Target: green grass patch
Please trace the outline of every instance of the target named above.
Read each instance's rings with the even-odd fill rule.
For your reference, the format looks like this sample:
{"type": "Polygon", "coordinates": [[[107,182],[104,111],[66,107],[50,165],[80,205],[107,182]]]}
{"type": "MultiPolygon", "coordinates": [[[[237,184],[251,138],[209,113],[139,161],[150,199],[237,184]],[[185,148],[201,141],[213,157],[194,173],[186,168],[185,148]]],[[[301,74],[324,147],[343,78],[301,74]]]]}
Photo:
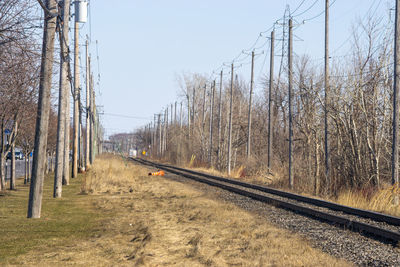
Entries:
{"type": "Polygon", "coordinates": [[[22,180],[17,181],[17,191],[8,191],[0,194],[0,264],[4,263],[13,264],[12,259],[33,249],[40,251],[50,247],[61,245],[72,245],[78,240],[86,239],[100,231],[100,222],[107,218],[111,215],[102,213],[95,211],[92,200],[97,196],[86,195],[80,194],[82,180],[85,174],[79,174],[77,178],[70,179],[70,185],[63,187],[62,198],[56,199],[52,198],[53,192],[54,174],[50,174],[45,177],[43,196],[41,219],[26,219],[27,213],[29,190],[29,185],[24,185],[22,180]]]}

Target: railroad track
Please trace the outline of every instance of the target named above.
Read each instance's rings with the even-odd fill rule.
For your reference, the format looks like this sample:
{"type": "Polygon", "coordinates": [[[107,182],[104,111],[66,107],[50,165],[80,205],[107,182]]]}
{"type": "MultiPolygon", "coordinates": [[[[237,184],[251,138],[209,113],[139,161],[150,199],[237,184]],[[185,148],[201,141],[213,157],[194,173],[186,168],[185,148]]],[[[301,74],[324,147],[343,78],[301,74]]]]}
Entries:
{"type": "Polygon", "coordinates": [[[160,169],[178,175],[213,186],[275,206],[281,208],[288,210],[322,221],[359,233],[386,243],[390,243],[397,247],[400,240],[400,218],[376,212],[359,209],[337,204],[332,202],[322,200],[308,197],[284,191],[243,182],[235,180],[211,175],[177,167],[153,162],[139,158],[130,158],[135,162],[160,169]]]}

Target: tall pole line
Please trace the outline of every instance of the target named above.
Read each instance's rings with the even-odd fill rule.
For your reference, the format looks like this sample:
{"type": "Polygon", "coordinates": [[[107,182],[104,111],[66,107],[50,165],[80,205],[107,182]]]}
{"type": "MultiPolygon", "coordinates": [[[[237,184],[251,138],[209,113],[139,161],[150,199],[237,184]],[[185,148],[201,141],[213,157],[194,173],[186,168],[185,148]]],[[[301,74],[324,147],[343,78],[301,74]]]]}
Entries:
{"type": "Polygon", "coordinates": [[[248,118],[247,145],[247,160],[249,160],[251,152],[251,131],[252,103],[253,88],[254,82],[254,51],[253,49],[251,56],[252,57],[251,62],[251,77],[250,88],[249,103],[248,114],[248,118]]]}
{"type": "Polygon", "coordinates": [[[325,130],[324,128],[325,136],[325,175],[327,183],[327,189],[329,189],[330,183],[330,171],[329,148],[329,135],[328,114],[330,106],[330,102],[329,73],[329,0],[326,0],[325,3],[325,61],[324,77],[325,89],[325,103],[324,108],[325,106],[324,118],[325,130]]]}
{"type": "Polygon", "coordinates": [[[292,101],[292,95],[293,77],[292,73],[293,67],[292,69],[293,62],[292,58],[293,52],[293,37],[292,33],[293,29],[292,23],[292,19],[289,19],[289,43],[288,50],[289,50],[288,57],[288,89],[289,121],[289,171],[288,169],[289,175],[289,185],[292,190],[294,185],[293,172],[293,128],[292,101]]]}
{"type": "MultiPolygon", "coordinates": [[[[28,207],[27,218],[40,218],[42,202],[45,165],[46,157],[48,127],[50,108],[50,102],[52,78],[52,72],[54,51],[54,47],[56,24],[56,17],[48,15],[45,10],[46,17],[45,15],[43,39],[40,74],[38,107],[35,131],[35,145],[32,170],[32,175],[30,187],[28,207]]],[[[48,0],[46,3],[46,9],[52,12],[57,11],[57,5],[55,0],[48,0]]]]}
{"type": "Polygon", "coordinates": [[[274,48],[275,34],[273,30],[271,33],[271,41],[270,62],[270,72],[269,77],[268,106],[268,138],[267,153],[268,157],[267,162],[268,171],[270,174],[271,170],[271,166],[272,144],[272,140],[273,136],[272,131],[271,117],[272,105],[272,94],[274,79],[274,48]]]}
{"type": "Polygon", "coordinates": [[[234,69],[234,65],[232,62],[231,67],[231,75],[230,94],[230,98],[229,117],[229,125],[228,148],[227,167],[228,175],[230,175],[231,171],[231,154],[232,136],[232,120],[233,92],[233,87],[234,69]]]}

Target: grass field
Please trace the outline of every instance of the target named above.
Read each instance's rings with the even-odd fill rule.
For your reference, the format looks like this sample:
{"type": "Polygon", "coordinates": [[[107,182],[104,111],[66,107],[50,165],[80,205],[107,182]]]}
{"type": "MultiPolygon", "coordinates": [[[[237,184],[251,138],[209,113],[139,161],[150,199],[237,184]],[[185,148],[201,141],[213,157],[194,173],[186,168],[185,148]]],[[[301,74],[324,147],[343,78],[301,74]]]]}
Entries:
{"type": "Polygon", "coordinates": [[[28,188],[19,184],[19,190],[1,197],[0,222],[3,227],[0,237],[0,265],[47,266],[141,266],[308,266],[349,266],[347,262],[334,258],[311,247],[308,241],[290,232],[279,229],[269,224],[263,219],[242,210],[231,204],[209,199],[204,193],[196,190],[187,185],[171,181],[163,177],[147,176],[148,170],[117,157],[105,155],[98,158],[88,173],[72,180],[71,185],[63,188],[63,199],[51,199],[52,178],[46,178],[42,218],[37,220],[26,219],[26,212],[28,188]]]}
{"type": "Polygon", "coordinates": [[[16,263],[14,260],[18,255],[27,253],[28,251],[45,249],[61,243],[67,246],[72,245],[77,240],[83,240],[89,238],[96,230],[99,220],[108,217],[95,211],[91,201],[93,197],[79,194],[81,185],[82,178],[81,174],[77,179],[71,179],[71,185],[63,188],[63,199],[52,199],[53,181],[53,175],[48,175],[45,179],[44,187],[42,211],[40,219],[26,219],[28,202],[29,186],[22,183],[22,179],[17,181],[17,191],[8,191],[0,195],[0,225],[2,226],[0,232],[0,264],[11,264],[16,263]]]}

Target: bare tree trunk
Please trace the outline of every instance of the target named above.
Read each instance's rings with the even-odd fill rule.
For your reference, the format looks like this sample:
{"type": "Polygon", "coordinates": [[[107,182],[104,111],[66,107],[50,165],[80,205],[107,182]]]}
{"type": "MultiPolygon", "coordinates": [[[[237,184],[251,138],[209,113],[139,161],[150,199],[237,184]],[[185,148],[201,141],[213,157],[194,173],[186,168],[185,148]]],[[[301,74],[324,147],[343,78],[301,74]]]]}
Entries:
{"type": "Polygon", "coordinates": [[[30,156],[29,155],[28,162],[28,183],[32,182],[31,181],[32,175],[32,161],[30,156]]]}
{"type": "Polygon", "coordinates": [[[319,141],[317,135],[315,137],[315,153],[314,151],[315,157],[315,169],[314,180],[315,178],[314,185],[314,195],[319,195],[320,189],[320,182],[319,173],[320,166],[319,147],[319,141]]]}
{"type": "Polygon", "coordinates": [[[10,184],[10,190],[15,190],[15,182],[16,178],[15,167],[15,143],[11,144],[11,167],[10,184]]]}
{"type": "Polygon", "coordinates": [[[24,162],[25,167],[24,178],[24,184],[27,184],[28,182],[28,175],[29,169],[28,171],[29,166],[28,159],[29,161],[29,156],[30,155],[26,154],[24,162]]]}
{"type": "MultiPolygon", "coordinates": [[[[40,74],[39,97],[36,126],[35,139],[35,145],[32,176],[32,181],[30,187],[27,218],[40,218],[42,202],[43,185],[44,175],[44,165],[46,158],[46,151],[50,104],[50,99],[54,50],[54,45],[56,22],[56,17],[48,16],[45,17],[44,28],[42,58],[40,74]]],[[[47,0],[46,5],[47,9],[55,13],[57,9],[55,0],[47,0]]]]}
{"type": "Polygon", "coordinates": [[[1,191],[5,190],[6,186],[5,183],[6,175],[7,175],[5,171],[5,164],[4,153],[2,150],[0,153],[0,191],[1,191]]]}

